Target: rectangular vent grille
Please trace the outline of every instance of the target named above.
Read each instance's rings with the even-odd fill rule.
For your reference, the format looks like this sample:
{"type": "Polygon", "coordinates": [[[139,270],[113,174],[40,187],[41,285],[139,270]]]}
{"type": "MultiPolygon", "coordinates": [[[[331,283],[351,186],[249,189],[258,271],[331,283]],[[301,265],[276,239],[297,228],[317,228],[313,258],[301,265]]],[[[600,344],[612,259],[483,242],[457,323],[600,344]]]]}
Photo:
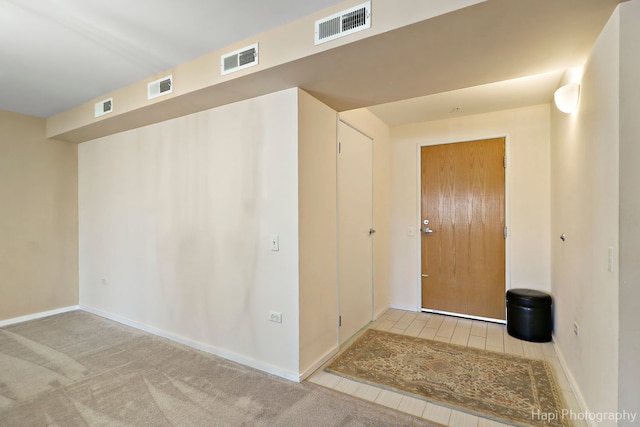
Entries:
{"type": "Polygon", "coordinates": [[[111,112],[112,112],[113,108],[113,100],[114,99],[111,98],[104,100],[95,104],[95,117],[99,117],[111,112]]]}
{"type": "Polygon", "coordinates": [[[258,44],[256,44],[243,48],[222,56],[221,59],[221,74],[223,75],[243,69],[258,64],[258,44]]]}
{"type": "Polygon", "coordinates": [[[318,31],[320,40],[326,41],[326,39],[332,36],[337,35],[341,33],[341,15],[332,19],[319,23],[318,31]]]}
{"type": "Polygon", "coordinates": [[[357,28],[365,26],[367,21],[367,8],[363,7],[343,15],[342,20],[342,32],[346,32],[357,28]]]}
{"type": "Polygon", "coordinates": [[[148,84],[148,99],[152,99],[167,94],[172,93],[173,87],[172,76],[168,76],[163,78],[159,79],[148,84]]]}
{"type": "Polygon", "coordinates": [[[362,4],[330,16],[322,19],[315,22],[315,44],[317,45],[332,40],[363,30],[370,28],[371,24],[371,2],[367,2],[362,4]]]}

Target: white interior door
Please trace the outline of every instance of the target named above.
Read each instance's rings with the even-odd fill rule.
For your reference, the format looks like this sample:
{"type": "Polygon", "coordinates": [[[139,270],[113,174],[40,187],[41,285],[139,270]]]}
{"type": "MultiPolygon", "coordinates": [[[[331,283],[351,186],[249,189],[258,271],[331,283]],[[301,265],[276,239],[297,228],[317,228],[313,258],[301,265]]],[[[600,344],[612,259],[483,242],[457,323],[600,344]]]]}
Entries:
{"type": "Polygon", "coordinates": [[[339,148],[337,166],[338,222],[338,273],[340,325],[339,330],[339,343],[343,343],[371,321],[373,316],[373,158],[373,140],[343,122],[339,122],[338,131],[339,148]]]}

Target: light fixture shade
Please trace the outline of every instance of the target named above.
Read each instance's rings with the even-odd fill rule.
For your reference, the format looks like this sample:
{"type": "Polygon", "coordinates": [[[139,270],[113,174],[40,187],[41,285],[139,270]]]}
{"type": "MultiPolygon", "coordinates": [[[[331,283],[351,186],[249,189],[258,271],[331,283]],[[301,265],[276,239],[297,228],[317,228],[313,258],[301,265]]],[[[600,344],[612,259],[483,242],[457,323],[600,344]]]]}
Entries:
{"type": "Polygon", "coordinates": [[[554,94],[554,100],[557,107],[561,112],[568,113],[573,113],[576,109],[578,103],[580,91],[580,85],[577,83],[570,83],[563,86],[556,90],[554,94]]]}

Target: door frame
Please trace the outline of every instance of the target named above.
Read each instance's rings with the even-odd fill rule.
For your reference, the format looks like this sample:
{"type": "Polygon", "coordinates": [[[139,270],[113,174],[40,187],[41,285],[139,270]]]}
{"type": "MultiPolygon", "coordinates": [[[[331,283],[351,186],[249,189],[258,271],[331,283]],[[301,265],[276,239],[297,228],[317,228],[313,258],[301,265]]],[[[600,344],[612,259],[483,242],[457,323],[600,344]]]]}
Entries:
{"type": "Polygon", "coordinates": [[[421,285],[422,281],[422,247],[421,243],[422,239],[421,230],[422,226],[421,217],[422,205],[421,152],[422,147],[466,142],[497,138],[505,138],[505,154],[507,167],[505,169],[505,225],[507,228],[507,237],[505,241],[505,296],[507,290],[511,289],[511,274],[510,263],[511,259],[510,240],[511,242],[510,217],[510,138],[508,133],[495,135],[482,135],[471,137],[462,137],[458,139],[451,139],[444,141],[437,141],[420,143],[416,145],[416,173],[417,179],[416,229],[418,238],[416,239],[417,255],[416,285],[417,299],[417,312],[425,311],[443,314],[453,315],[466,318],[489,321],[499,323],[506,323],[506,320],[487,318],[456,313],[441,312],[436,310],[424,310],[422,306],[422,289],[421,285]]]}
{"type": "MultiPolygon", "coordinates": [[[[336,201],[337,203],[339,181],[338,176],[338,169],[337,165],[339,153],[339,130],[340,124],[347,126],[367,138],[371,140],[371,160],[372,164],[371,187],[371,226],[375,231],[375,190],[374,186],[375,144],[375,138],[371,136],[354,125],[345,120],[338,113],[336,125],[336,201]]],[[[339,221],[336,221],[336,263],[337,267],[336,274],[336,293],[337,307],[336,330],[337,346],[341,346],[340,326],[341,306],[339,273],[340,263],[338,243],[339,235],[339,221]]],[[[375,234],[371,235],[372,262],[371,305],[371,318],[370,322],[376,320],[375,303],[376,305],[376,289],[375,240],[375,234]]],[[[336,203],[336,220],[339,213],[339,207],[336,203]]]]}

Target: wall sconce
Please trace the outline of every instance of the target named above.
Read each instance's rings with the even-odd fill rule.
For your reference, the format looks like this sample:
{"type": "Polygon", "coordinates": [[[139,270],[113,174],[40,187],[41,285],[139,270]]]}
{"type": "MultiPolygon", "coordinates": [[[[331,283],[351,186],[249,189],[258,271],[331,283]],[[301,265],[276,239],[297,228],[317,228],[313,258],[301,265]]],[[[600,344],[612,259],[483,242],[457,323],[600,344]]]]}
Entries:
{"type": "Polygon", "coordinates": [[[560,111],[568,114],[572,113],[576,110],[578,103],[580,91],[580,84],[576,83],[570,83],[561,87],[555,91],[554,96],[554,101],[557,107],[560,111]]]}

